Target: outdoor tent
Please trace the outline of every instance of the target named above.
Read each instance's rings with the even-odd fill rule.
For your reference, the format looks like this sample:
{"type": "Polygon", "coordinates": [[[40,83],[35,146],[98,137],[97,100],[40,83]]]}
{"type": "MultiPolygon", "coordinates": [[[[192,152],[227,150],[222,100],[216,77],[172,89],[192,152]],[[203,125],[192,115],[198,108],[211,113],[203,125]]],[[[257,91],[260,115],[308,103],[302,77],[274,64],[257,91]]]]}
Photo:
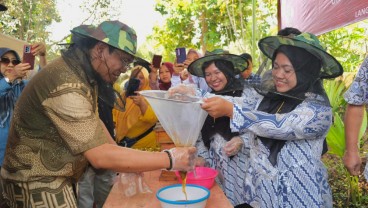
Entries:
{"type": "Polygon", "coordinates": [[[13,49],[21,56],[23,55],[23,46],[28,43],[27,42],[5,35],[1,33],[0,34],[0,47],[7,47],[13,49]]]}
{"type": "Polygon", "coordinates": [[[368,18],[368,0],[292,0],[278,0],[278,13],[279,29],[286,27],[293,27],[297,28],[301,31],[310,32],[319,35],[330,31],[368,18]]]}

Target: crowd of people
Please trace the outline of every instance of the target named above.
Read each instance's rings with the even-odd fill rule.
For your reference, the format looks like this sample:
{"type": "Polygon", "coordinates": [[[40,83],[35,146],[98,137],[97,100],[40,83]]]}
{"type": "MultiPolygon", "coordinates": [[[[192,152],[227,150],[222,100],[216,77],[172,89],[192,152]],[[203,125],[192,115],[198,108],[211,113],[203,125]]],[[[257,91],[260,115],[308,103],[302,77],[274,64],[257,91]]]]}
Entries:
{"type": "MultiPolygon", "coordinates": [[[[134,29],[119,21],[105,21],[97,25],[82,25],[71,29],[71,44],[61,51],[61,56],[53,60],[46,60],[46,47],[44,43],[33,43],[31,53],[38,58],[39,70],[30,80],[26,77],[31,67],[29,63],[24,63],[17,52],[10,48],[0,48],[0,208],[12,207],[102,207],[111,189],[113,179],[119,173],[135,173],[161,169],[191,171],[196,166],[208,166],[219,171],[217,182],[233,206],[237,208],[256,207],[333,207],[333,202],[326,169],[320,157],[327,151],[325,138],[333,121],[332,109],[323,85],[322,80],[336,78],[344,73],[340,63],[322,47],[321,43],[315,35],[290,28],[281,29],[277,35],[263,38],[258,43],[261,53],[271,61],[272,66],[256,74],[253,70],[253,60],[249,53],[233,54],[220,48],[203,54],[194,49],[188,49],[185,62],[163,61],[158,68],[136,55],[137,37],[134,29]],[[200,96],[204,100],[200,107],[208,113],[195,147],[176,147],[162,151],[144,151],[158,146],[154,129],[159,121],[153,109],[139,92],[146,90],[164,90],[169,94],[178,93],[200,96]],[[120,75],[130,70],[130,76],[120,93],[112,87],[120,75]]],[[[344,95],[347,105],[345,120],[346,144],[344,163],[351,175],[360,175],[361,161],[359,153],[358,139],[368,95],[368,56],[360,68],[352,85],[344,95]]],[[[6,6],[0,3],[0,11],[6,11],[6,6]]],[[[368,178],[368,167],[363,174],[368,178]]]]}

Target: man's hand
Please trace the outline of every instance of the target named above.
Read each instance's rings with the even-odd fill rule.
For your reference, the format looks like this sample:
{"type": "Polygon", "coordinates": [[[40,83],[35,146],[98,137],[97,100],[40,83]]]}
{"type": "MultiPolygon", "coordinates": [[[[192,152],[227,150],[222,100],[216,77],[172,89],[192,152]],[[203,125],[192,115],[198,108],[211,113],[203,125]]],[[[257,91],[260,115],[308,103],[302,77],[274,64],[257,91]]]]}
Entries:
{"type": "Polygon", "coordinates": [[[359,151],[346,151],[343,158],[343,162],[346,168],[351,175],[360,175],[360,171],[361,165],[362,164],[360,156],[358,152],[359,151]]]}

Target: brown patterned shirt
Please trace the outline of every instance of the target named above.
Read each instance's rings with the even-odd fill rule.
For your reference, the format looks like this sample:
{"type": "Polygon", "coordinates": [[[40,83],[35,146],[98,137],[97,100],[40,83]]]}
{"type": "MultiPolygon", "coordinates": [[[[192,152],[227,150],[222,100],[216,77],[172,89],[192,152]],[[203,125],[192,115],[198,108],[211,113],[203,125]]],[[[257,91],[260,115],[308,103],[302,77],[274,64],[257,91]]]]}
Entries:
{"type": "Polygon", "coordinates": [[[82,174],[87,164],[87,159],[82,155],[85,151],[108,142],[107,138],[102,127],[102,123],[97,114],[97,96],[95,90],[89,83],[85,74],[78,64],[70,68],[62,58],[58,58],[49,64],[32,79],[24,90],[16,105],[12,122],[3,166],[2,175],[4,179],[16,182],[27,182],[48,181],[48,186],[43,188],[59,189],[67,182],[76,181],[82,174]]]}

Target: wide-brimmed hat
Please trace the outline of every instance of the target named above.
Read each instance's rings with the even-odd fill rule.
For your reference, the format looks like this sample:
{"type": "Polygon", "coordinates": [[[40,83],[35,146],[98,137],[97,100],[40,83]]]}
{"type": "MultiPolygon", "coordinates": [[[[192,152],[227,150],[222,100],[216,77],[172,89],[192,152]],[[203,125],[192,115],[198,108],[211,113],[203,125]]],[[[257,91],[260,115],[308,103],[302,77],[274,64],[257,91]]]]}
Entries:
{"type": "Polygon", "coordinates": [[[151,64],[149,62],[142,58],[138,57],[136,57],[134,62],[133,63],[134,67],[135,66],[139,65],[144,67],[144,69],[145,67],[150,74],[151,71],[150,66],[151,64]]]}
{"type": "Polygon", "coordinates": [[[99,41],[103,42],[107,44],[123,51],[135,57],[136,52],[137,48],[137,38],[135,30],[123,23],[118,21],[104,21],[97,27],[92,26],[88,25],[84,27],[77,27],[71,30],[72,33],[78,34],[84,36],[90,37],[99,41]]]}
{"type": "Polygon", "coordinates": [[[233,73],[238,74],[248,68],[248,60],[240,56],[233,54],[231,54],[227,51],[225,51],[221,49],[217,49],[211,52],[209,52],[209,51],[205,53],[205,56],[194,61],[188,66],[188,71],[193,75],[200,77],[205,77],[204,73],[202,69],[202,65],[206,62],[218,59],[221,59],[229,61],[233,63],[235,72],[233,73]]]}
{"type": "Polygon", "coordinates": [[[258,45],[263,54],[267,56],[268,58],[272,59],[275,51],[279,46],[284,45],[288,45],[297,47],[302,48],[309,52],[313,55],[320,59],[322,64],[322,67],[319,78],[334,78],[340,76],[343,72],[343,68],[341,65],[333,56],[326,52],[326,51],[316,36],[310,33],[300,33],[302,34],[291,37],[279,36],[272,36],[261,39],[258,43],[258,45]]]}
{"type": "Polygon", "coordinates": [[[92,25],[80,25],[76,27],[75,27],[70,31],[73,33],[78,33],[79,35],[88,36],[93,33],[96,28],[96,26],[92,25]]]}
{"type": "Polygon", "coordinates": [[[6,11],[8,9],[5,5],[3,0],[0,0],[0,11],[6,11]]]}

